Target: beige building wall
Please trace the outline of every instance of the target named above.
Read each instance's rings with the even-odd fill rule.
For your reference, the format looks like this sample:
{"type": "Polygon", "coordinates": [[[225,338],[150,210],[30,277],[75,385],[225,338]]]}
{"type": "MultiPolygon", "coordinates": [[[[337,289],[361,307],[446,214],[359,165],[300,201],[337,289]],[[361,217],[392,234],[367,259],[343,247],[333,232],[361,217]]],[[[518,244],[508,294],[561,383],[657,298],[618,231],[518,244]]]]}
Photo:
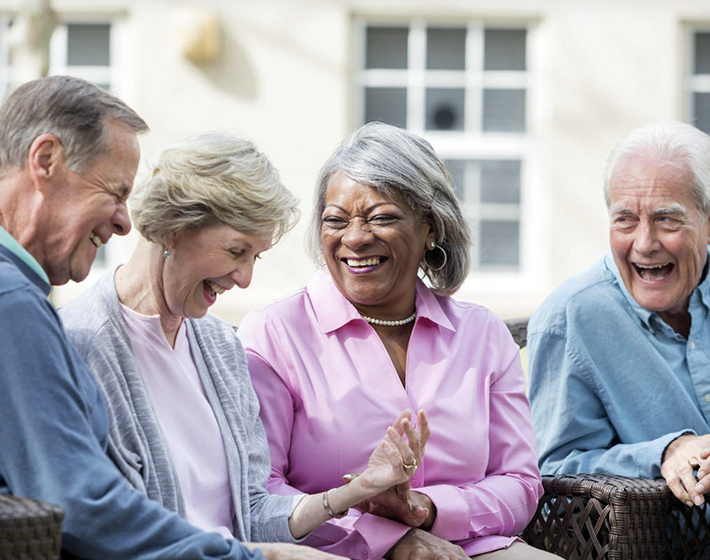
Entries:
{"type": "MultiPolygon", "coordinates": [[[[223,36],[221,57],[215,62],[201,67],[181,56],[175,18],[177,10],[193,4],[167,0],[53,0],[63,18],[109,18],[115,23],[120,93],[148,122],[153,131],[141,140],[142,160],[139,175],[144,177],[162,149],[192,133],[212,129],[235,132],[254,140],[273,160],[288,187],[301,199],[304,217],[298,227],[258,263],[251,288],[227,292],[214,307],[215,313],[234,324],[254,306],[284,295],[306,283],[315,269],[303,244],[314,182],[321,164],[344,136],[359,125],[353,75],[361,56],[356,47],[356,21],[395,21],[415,17],[447,22],[476,17],[486,22],[529,24],[528,67],[531,82],[527,101],[531,162],[523,197],[523,268],[519,274],[473,274],[456,297],[486,305],[504,317],[529,315],[548,293],[566,278],[592,264],[607,249],[607,219],[602,193],[602,177],[606,155],[625,132],[650,121],[691,117],[685,83],[692,54],[689,45],[689,26],[710,24],[710,3],[705,0],[218,0],[199,2],[217,12],[223,36]]],[[[112,239],[109,260],[119,262],[129,255],[136,236],[112,239]]],[[[94,272],[87,283],[55,289],[54,298],[61,306],[95,278],[94,272]]],[[[0,0],[0,10],[11,12],[19,3],[0,0]]]]}

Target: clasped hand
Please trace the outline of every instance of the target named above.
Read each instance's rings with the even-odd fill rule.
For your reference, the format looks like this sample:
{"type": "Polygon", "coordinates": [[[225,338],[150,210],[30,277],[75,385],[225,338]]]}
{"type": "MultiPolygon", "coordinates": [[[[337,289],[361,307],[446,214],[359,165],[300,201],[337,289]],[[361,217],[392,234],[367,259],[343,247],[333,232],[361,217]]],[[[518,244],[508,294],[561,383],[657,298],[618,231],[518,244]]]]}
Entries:
{"type": "Polygon", "coordinates": [[[433,505],[426,495],[410,491],[410,478],[414,475],[416,468],[406,468],[407,465],[420,465],[424,454],[426,443],[430,434],[428,423],[425,413],[421,410],[417,415],[418,433],[411,421],[411,412],[407,410],[400,414],[388,431],[385,437],[370,458],[367,470],[360,475],[355,474],[343,477],[346,483],[360,476],[362,481],[379,486],[382,492],[355,506],[359,511],[397,520],[412,527],[430,526],[433,521],[433,505]],[[377,482],[365,481],[362,477],[376,478],[377,482]]]}
{"type": "Polygon", "coordinates": [[[661,473],[674,495],[688,506],[703,504],[705,500],[703,495],[710,490],[710,435],[697,436],[693,435],[685,435],[677,438],[670,443],[664,452],[661,468],[661,473]],[[697,479],[694,473],[697,468],[697,479]]]}

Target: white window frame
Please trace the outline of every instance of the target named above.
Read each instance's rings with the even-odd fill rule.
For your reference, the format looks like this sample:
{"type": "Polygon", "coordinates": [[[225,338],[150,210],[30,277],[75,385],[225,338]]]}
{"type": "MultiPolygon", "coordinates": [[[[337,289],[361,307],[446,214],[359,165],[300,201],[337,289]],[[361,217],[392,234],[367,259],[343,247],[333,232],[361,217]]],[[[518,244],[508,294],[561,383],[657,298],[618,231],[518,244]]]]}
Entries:
{"type": "MultiPolygon", "coordinates": [[[[364,114],[364,93],[367,86],[407,87],[407,130],[427,138],[442,159],[486,160],[519,160],[521,165],[520,196],[517,217],[520,227],[518,271],[472,270],[458,294],[463,299],[481,294],[533,295],[541,288],[543,280],[541,191],[538,176],[539,148],[535,140],[539,122],[536,99],[540,87],[536,70],[537,27],[534,21],[516,19],[491,21],[465,16],[457,20],[420,17],[406,18],[374,17],[367,15],[353,18],[353,64],[351,130],[362,125],[364,114]],[[481,131],[483,88],[500,87],[524,88],[526,92],[526,131],[522,133],[493,133],[481,131]],[[409,27],[408,69],[374,70],[365,68],[366,28],[377,27],[409,27]],[[526,71],[483,71],[483,51],[484,29],[526,28],[526,71]],[[426,30],[427,26],[438,27],[467,28],[466,43],[466,71],[426,71],[426,30]],[[464,131],[426,131],[425,91],[427,86],[466,87],[464,131]]],[[[477,215],[466,218],[511,218],[511,205],[479,204],[474,207],[477,215]]],[[[479,251],[480,247],[474,233],[474,251],[479,251]]]]}
{"type": "Polygon", "coordinates": [[[684,108],[685,120],[694,125],[696,116],[695,112],[694,93],[710,93],[710,74],[694,74],[695,58],[695,33],[710,33],[710,23],[702,24],[690,24],[686,25],[685,42],[686,62],[685,67],[684,108]]]}

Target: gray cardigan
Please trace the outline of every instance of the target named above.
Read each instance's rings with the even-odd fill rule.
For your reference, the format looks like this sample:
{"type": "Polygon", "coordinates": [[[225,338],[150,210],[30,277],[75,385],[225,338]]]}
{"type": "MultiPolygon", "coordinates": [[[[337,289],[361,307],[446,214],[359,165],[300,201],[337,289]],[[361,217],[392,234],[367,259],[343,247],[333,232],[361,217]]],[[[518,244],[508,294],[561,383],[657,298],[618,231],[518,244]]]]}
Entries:
{"type": "MultiPolygon", "coordinates": [[[[123,321],[115,288],[114,269],[104,274],[95,285],[60,312],[69,338],[98,380],[103,390],[110,418],[110,441],[108,451],[110,457],[131,485],[168,509],[184,516],[184,506],[177,476],[135,359],[123,321]]],[[[211,315],[202,318],[185,320],[190,347],[207,397],[217,419],[226,453],[234,508],[233,533],[238,540],[258,542],[296,542],[288,528],[288,519],[300,497],[269,495],[264,487],[270,472],[269,449],[264,429],[259,416],[259,403],[251,383],[244,351],[231,326],[211,315]]]]}

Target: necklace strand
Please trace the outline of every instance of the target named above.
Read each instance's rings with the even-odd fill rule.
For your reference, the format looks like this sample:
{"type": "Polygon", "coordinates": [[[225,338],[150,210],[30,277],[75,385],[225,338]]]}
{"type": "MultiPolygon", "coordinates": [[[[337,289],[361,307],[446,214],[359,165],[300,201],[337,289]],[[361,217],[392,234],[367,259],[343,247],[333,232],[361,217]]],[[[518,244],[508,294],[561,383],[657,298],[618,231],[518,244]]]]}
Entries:
{"type": "Polygon", "coordinates": [[[415,320],[417,314],[415,309],[415,312],[407,318],[399,320],[383,320],[370,317],[361,314],[362,318],[368,323],[382,326],[399,326],[407,324],[415,320]]]}

